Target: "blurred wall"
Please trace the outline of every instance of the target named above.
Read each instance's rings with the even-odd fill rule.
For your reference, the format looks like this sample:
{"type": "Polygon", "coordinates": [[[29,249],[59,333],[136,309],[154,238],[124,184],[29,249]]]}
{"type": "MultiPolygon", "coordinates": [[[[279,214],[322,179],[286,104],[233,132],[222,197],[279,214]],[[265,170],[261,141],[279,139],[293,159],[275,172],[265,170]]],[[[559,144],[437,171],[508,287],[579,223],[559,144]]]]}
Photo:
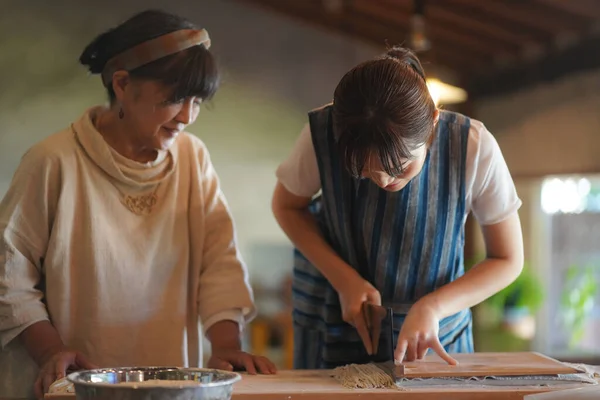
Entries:
{"type": "Polygon", "coordinates": [[[557,173],[587,173],[600,172],[600,84],[600,70],[565,77],[557,81],[509,95],[475,104],[477,117],[483,120],[491,131],[496,135],[515,178],[530,178],[557,173]]]}
{"type": "Polygon", "coordinates": [[[541,252],[546,251],[538,238],[545,228],[544,223],[540,220],[543,216],[540,206],[540,196],[541,184],[545,176],[556,174],[600,174],[600,98],[600,71],[590,71],[585,73],[573,75],[512,94],[475,103],[475,117],[484,122],[489,130],[495,135],[515,181],[523,206],[520,211],[524,235],[526,258],[534,264],[543,263],[541,252]]]}

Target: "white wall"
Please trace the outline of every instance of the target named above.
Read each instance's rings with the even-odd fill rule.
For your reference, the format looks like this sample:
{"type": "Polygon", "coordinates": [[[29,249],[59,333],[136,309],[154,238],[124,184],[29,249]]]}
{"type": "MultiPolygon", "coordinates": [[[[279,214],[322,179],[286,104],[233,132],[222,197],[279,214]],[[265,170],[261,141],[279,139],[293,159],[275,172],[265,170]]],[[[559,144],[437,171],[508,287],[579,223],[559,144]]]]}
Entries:
{"type": "Polygon", "coordinates": [[[543,85],[511,95],[476,104],[476,114],[496,136],[511,170],[516,177],[527,177],[563,173],[596,172],[600,170],[600,71],[593,71],[566,77],[558,81],[543,85]]]}

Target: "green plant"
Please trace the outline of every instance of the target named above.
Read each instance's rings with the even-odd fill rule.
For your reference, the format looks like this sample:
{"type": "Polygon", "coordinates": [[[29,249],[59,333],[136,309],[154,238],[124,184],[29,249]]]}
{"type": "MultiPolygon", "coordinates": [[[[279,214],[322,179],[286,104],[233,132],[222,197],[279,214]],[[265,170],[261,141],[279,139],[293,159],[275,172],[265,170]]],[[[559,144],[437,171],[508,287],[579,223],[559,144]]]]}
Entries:
{"type": "Polygon", "coordinates": [[[581,340],[583,336],[588,318],[592,311],[594,306],[594,301],[598,287],[596,282],[595,273],[599,266],[590,265],[585,267],[573,265],[566,270],[566,279],[561,298],[561,318],[564,325],[571,334],[569,345],[574,348],[581,340]]]}
{"type": "Polygon", "coordinates": [[[543,303],[545,296],[542,284],[537,276],[532,272],[530,267],[526,264],[517,279],[508,286],[486,300],[487,304],[498,309],[505,310],[511,308],[515,308],[526,309],[531,314],[535,313],[543,303]]]}

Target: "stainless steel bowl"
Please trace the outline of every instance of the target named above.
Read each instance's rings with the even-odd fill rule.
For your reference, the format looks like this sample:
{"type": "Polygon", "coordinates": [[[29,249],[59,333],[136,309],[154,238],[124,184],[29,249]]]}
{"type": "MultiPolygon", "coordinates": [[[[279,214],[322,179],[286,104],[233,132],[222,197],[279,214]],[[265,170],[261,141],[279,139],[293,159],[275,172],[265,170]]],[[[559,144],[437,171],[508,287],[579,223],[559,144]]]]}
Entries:
{"type": "Polygon", "coordinates": [[[141,368],[112,368],[80,371],[69,374],[67,378],[74,386],[77,400],[204,400],[230,400],[233,389],[233,384],[241,379],[241,375],[233,372],[210,369],[196,368],[161,367],[145,367],[141,368]]]}

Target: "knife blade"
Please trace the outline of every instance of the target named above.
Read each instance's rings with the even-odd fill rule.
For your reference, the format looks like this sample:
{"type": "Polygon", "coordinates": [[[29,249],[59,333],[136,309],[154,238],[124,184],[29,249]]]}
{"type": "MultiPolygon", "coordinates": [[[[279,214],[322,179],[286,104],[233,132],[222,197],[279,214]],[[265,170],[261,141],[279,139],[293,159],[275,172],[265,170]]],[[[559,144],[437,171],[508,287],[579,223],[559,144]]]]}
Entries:
{"type": "Polygon", "coordinates": [[[394,357],[393,314],[392,308],[377,305],[365,302],[362,306],[362,313],[369,335],[371,347],[373,351],[368,360],[390,376],[397,384],[404,376],[404,366],[400,364],[396,365],[394,357]]]}

